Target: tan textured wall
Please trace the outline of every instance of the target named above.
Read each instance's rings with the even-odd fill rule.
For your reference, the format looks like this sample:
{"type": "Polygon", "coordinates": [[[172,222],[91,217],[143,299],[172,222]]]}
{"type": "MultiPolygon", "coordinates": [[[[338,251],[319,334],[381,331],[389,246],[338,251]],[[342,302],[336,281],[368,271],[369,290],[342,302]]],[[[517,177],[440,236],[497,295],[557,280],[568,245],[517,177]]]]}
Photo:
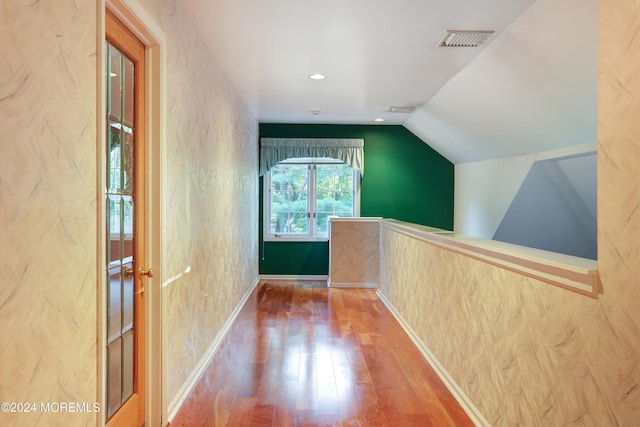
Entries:
{"type": "Polygon", "coordinates": [[[331,280],[331,284],[349,284],[358,285],[378,283],[379,262],[379,235],[380,225],[378,220],[369,220],[355,219],[351,221],[337,220],[330,220],[330,250],[331,254],[329,275],[331,280]]]}
{"type": "MultiPolygon", "coordinates": [[[[96,230],[96,2],[44,0],[37,1],[1,0],[0,5],[0,255],[4,261],[0,265],[0,401],[57,401],[94,402],[97,398],[96,230]]],[[[166,233],[162,241],[167,256],[162,267],[165,280],[189,269],[188,273],[168,285],[164,320],[168,338],[168,392],[171,400],[250,285],[257,279],[258,231],[257,124],[196,33],[178,0],[139,0],[167,35],[167,98],[166,233]]],[[[0,414],[0,426],[63,426],[96,425],[96,416],[89,414],[0,414]]]]}
{"type": "Polygon", "coordinates": [[[164,288],[166,294],[163,323],[167,340],[167,404],[173,399],[246,291],[258,277],[258,123],[243,103],[199,36],[180,2],[176,0],[139,0],[167,35],[167,152],[165,197],[167,202],[166,231],[163,242],[166,256],[163,267],[164,281],[177,277],[164,288]]]}
{"type": "Polygon", "coordinates": [[[96,417],[91,414],[45,414],[40,411],[39,402],[94,402],[96,398],[96,163],[96,4],[92,2],[2,0],[0,4],[0,260],[0,402],[36,402],[38,413],[10,414],[0,412],[0,426],[62,426],[95,425],[96,417]]]}
{"type": "Polygon", "coordinates": [[[599,268],[602,279],[603,294],[595,300],[438,248],[389,230],[382,230],[381,290],[492,425],[640,425],[640,130],[637,119],[640,115],[640,42],[634,35],[640,30],[640,3],[633,0],[607,0],[600,3],[600,20],[598,191],[599,268]]]}

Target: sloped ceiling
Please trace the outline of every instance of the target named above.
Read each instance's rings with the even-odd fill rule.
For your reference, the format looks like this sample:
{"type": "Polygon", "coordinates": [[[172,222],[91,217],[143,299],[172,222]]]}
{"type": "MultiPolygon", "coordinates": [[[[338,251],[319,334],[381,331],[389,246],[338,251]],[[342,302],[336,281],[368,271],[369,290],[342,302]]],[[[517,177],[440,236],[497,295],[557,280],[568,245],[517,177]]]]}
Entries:
{"type": "Polygon", "coordinates": [[[402,124],[454,163],[474,161],[546,151],[596,141],[598,0],[349,0],[329,0],[318,2],[290,0],[180,0],[222,68],[260,122],[283,123],[371,123],[374,117],[383,117],[386,124],[402,124]],[[435,44],[446,29],[496,30],[495,35],[478,48],[436,48],[435,44]],[[387,111],[391,105],[411,105],[419,108],[412,114],[394,114],[387,111]],[[309,80],[307,76],[317,72],[326,74],[328,79],[318,82],[309,80]]]}
{"type": "Polygon", "coordinates": [[[180,0],[217,61],[260,122],[279,123],[316,123],[371,124],[375,117],[385,118],[385,124],[403,124],[410,114],[388,113],[389,106],[422,106],[536,0],[208,0],[207,0],[180,0]],[[461,30],[496,30],[490,39],[478,48],[437,48],[436,44],[447,29],[461,30]],[[322,81],[312,81],[307,77],[314,73],[322,73],[328,77],[322,81]],[[320,112],[313,116],[312,109],[320,112]]]}
{"type": "Polygon", "coordinates": [[[538,0],[468,65],[441,88],[439,92],[405,122],[406,127],[454,163],[476,161],[536,153],[596,141],[597,135],[598,0],[538,0]]]}

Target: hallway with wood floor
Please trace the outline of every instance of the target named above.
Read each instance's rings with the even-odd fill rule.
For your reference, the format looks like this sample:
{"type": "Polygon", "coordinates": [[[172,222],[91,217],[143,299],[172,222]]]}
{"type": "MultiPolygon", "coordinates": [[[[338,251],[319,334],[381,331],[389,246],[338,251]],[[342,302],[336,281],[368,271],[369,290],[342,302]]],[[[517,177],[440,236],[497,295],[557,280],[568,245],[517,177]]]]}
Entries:
{"type": "Polygon", "coordinates": [[[283,282],[263,281],[257,286],[238,316],[210,364],[172,422],[171,427],[192,426],[278,426],[398,426],[415,427],[438,426],[467,426],[474,425],[392,315],[380,300],[374,289],[345,289],[327,288],[325,282],[283,282]]]}

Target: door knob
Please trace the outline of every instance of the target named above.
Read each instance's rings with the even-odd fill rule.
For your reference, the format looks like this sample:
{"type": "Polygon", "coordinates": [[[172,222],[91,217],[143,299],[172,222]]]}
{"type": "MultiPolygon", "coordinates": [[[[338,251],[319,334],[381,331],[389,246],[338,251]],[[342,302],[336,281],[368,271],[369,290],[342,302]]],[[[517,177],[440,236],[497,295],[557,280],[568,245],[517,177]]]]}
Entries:
{"type": "Polygon", "coordinates": [[[149,278],[153,278],[154,276],[154,272],[152,268],[147,269],[149,270],[145,270],[142,268],[140,268],[139,271],[140,276],[143,277],[145,276],[149,278]]]}

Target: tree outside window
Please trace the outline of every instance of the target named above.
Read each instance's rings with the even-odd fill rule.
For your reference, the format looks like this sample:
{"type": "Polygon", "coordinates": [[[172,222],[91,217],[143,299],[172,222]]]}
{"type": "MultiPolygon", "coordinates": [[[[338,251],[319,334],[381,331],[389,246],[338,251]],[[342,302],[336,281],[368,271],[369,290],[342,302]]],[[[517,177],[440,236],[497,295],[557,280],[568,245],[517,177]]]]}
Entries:
{"type": "Polygon", "coordinates": [[[271,169],[265,181],[268,197],[265,198],[265,217],[269,218],[268,227],[264,227],[268,238],[295,237],[321,238],[328,236],[328,220],[330,216],[347,217],[356,216],[356,203],[357,173],[348,165],[325,159],[307,159],[309,163],[280,163],[271,169]]]}

